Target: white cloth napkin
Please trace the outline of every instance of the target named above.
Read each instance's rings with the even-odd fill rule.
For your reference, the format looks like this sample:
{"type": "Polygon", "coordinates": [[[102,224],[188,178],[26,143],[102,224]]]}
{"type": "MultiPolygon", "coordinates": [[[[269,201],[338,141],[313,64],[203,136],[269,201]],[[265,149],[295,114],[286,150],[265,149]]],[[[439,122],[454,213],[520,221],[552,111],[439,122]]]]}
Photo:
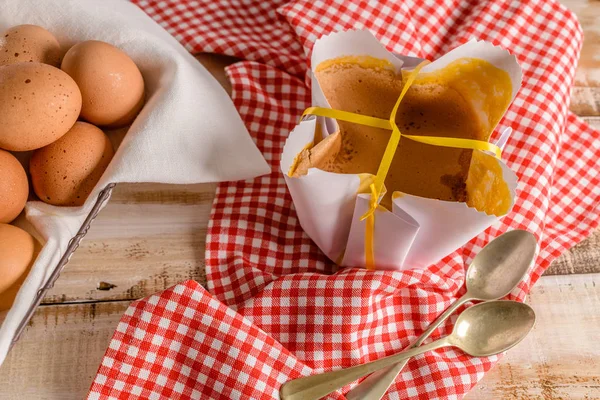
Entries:
{"type": "Polygon", "coordinates": [[[144,76],[147,102],[120,145],[110,165],[83,207],[57,207],[38,202],[29,202],[26,208],[27,219],[39,234],[43,247],[12,308],[0,318],[4,320],[0,328],[0,365],[4,360],[15,332],[39,289],[43,287],[68,245],[69,240],[76,234],[96,200],[100,190],[110,183],[127,182],[160,182],[178,184],[223,181],[245,179],[268,173],[269,167],[252,141],[232,102],[216,80],[171,36],[136,6],[122,0],[0,0],[0,31],[19,24],[33,24],[42,26],[54,34],[63,46],[68,47],[77,42],[92,39],[105,41],[122,49],[134,60],[144,76]]]}

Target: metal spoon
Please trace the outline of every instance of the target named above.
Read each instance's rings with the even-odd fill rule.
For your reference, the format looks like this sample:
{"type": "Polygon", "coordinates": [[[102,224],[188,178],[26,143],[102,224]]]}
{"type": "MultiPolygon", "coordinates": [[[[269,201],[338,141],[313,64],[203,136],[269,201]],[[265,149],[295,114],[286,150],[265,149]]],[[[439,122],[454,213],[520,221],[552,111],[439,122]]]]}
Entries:
{"type": "MultiPolygon", "coordinates": [[[[410,348],[419,347],[456,309],[465,303],[472,300],[487,301],[503,298],[510,293],[522,279],[534,261],[537,245],[535,236],[529,232],[522,230],[514,230],[497,237],[489,243],[476,255],[466,273],[465,281],[467,292],[433,322],[410,348]]],[[[378,400],[382,398],[391,384],[395,381],[396,377],[410,360],[406,360],[371,375],[346,394],[347,400],[378,400]]]]}
{"type": "Polygon", "coordinates": [[[348,368],[291,380],[283,385],[280,390],[281,400],[316,400],[366,375],[414,356],[436,349],[449,346],[457,347],[472,356],[480,357],[494,355],[510,349],[522,340],[532,328],[535,322],[535,313],[528,305],[513,301],[494,301],[476,305],[464,311],[458,318],[451,334],[434,342],[368,363],[348,368]]]}

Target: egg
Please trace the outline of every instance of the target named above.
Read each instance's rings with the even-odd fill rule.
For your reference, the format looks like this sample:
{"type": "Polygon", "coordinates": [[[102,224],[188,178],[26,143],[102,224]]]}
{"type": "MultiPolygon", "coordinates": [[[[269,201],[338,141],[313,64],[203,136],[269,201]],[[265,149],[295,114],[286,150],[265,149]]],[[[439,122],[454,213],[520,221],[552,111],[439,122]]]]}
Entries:
{"type": "Polygon", "coordinates": [[[10,308],[18,289],[25,279],[28,271],[34,261],[40,248],[39,243],[27,232],[17,227],[6,224],[0,224],[0,310],[10,308]]]}
{"type": "Polygon", "coordinates": [[[20,288],[24,282],[30,269],[27,269],[21,278],[5,291],[0,294],[0,312],[11,309],[20,288]]]}
{"type": "Polygon", "coordinates": [[[132,122],[144,104],[144,83],[142,75],[137,66],[129,56],[119,49],[107,43],[99,41],[86,41],[77,44],[68,50],[63,59],[61,66],[62,70],[69,74],[77,83],[82,93],[83,101],[81,112],[81,117],[90,123],[100,126],[117,127],[126,125],[132,122]]]}
{"type": "Polygon", "coordinates": [[[73,125],[77,119],[81,108],[81,94],[74,80],[61,70],[46,64],[32,62],[8,65],[0,67],[0,80],[1,84],[0,97],[0,148],[13,151],[26,151],[40,148],[55,141],[67,132],[73,125]]]}
{"type": "Polygon", "coordinates": [[[29,192],[29,186],[26,173],[20,162],[10,153],[0,149],[0,223],[9,223],[17,217],[23,209],[27,200],[29,192]]]}
{"type": "Polygon", "coordinates": [[[30,162],[30,172],[34,191],[41,200],[49,204],[63,206],[82,206],[110,162],[114,153],[112,145],[109,139],[102,130],[91,124],[79,121],[62,137],[54,143],[33,152],[30,162]]]}
{"type": "Polygon", "coordinates": [[[43,28],[35,25],[20,25],[9,29],[0,35],[0,66],[23,62],[37,62],[52,65],[59,68],[62,54],[60,45],[56,38],[49,32],[43,28]]]}

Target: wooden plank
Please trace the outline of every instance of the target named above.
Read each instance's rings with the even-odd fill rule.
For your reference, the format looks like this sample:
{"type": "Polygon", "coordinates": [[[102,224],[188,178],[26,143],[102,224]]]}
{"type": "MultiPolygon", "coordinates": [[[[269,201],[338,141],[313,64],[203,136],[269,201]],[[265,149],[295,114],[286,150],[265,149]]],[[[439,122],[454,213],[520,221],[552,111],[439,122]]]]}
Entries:
{"type": "Polygon", "coordinates": [[[72,305],[40,306],[25,333],[0,368],[0,398],[7,400],[38,399],[54,399],[59,400],[84,399],[105,351],[121,316],[130,302],[102,302],[72,305]]]}
{"type": "Polygon", "coordinates": [[[543,275],[558,275],[577,274],[600,273],[600,230],[596,230],[591,236],[557,258],[543,275]]]}
{"type": "MultiPolygon", "coordinates": [[[[528,338],[512,350],[474,389],[468,396],[468,400],[505,399],[586,399],[600,398],[600,347],[592,345],[600,335],[600,274],[542,277],[532,292],[528,301],[536,311],[538,318],[536,326],[528,338]]],[[[42,306],[34,317],[32,323],[0,369],[0,398],[9,400],[34,399],[80,399],[85,396],[113,332],[129,302],[102,302],[79,304],[42,306]]]]}
{"type": "Polygon", "coordinates": [[[571,100],[571,110],[577,114],[587,116],[600,115],[600,7],[597,1],[593,0],[561,0],[561,2],[577,15],[584,32],[584,41],[578,66],[575,79],[575,85],[573,89],[571,100]]]}
{"type": "Polygon", "coordinates": [[[184,280],[193,279],[205,283],[204,262],[204,250],[206,230],[215,189],[215,184],[183,185],[140,184],[117,185],[110,202],[93,224],[88,234],[53,288],[44,299],[44,303],[57,303],[99,300],[128,300],[140,298],[164,289],[184,280]],[[109,290],[98,290],[101,281],[105,283],[104,288],[109,290]]]}
{"type": "Polygon", "coordinates": [[[572,88],[570,110],[578,115],[595,116],[600,115],[600,87],[586,86],[580,86],[576,85],[572,88]]]}
{"type": "Polygon", "coordinates": [[[600,348],[595,344],[600,334],[600,274],[542,277],[530,295],[528,301],[536,311],[537,321],[533,331],[525,340],[506,355],[464,399],[469,400],[486,400],[581,399],[600,399],[600,348]]]}

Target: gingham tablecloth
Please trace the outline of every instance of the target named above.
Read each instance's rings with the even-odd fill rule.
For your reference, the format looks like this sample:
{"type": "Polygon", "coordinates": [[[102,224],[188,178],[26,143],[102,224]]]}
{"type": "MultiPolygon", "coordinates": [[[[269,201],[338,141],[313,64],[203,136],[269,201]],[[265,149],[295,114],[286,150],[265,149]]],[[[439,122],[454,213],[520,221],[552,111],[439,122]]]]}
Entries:
{"type": "MultiPolygon", "coordinates": [[[[138,4],[193,52],[216,52],[245,59],[226,69],[234,88],[232,97],[253,138],[272,167],[272,174],[246,182],[223,183],[218,187],[208,231],[206,252],[208,292],[194,282],[186,282],[162,293],[133,303],[120,322],[92,385],[89,398],[252,399],[277,398],[280,385],[289,379],[334,368],[345,367],[390,355],[408,346],[461,293],[466,265],[487,241],[506,230],[518,228],[533,231],[542,243],[537,265],[510,297],[522,300],[554,258],[587,236],[600,220],[600,135],[567,110],[583,35],[574,15],[556,1],[400,1],[362,2],[298,0],[159,1],[137,0],[138,4]],[[311,100],[306,82],[307,60],[314,40],[325,33],[350,29],[369,29],[393,52],[433,59],[473,37],[497,43],[515,53],[524,72],[523,87],[501,123],[515,130],[503,153],[508,165],[516,171],[521,181],[514,210],[499,223],[426,271],[387,272],[356,269],[337,270],[301,230],[278,164],[285,138],[311,100]]],[[[432,352],[412,359],[390,391],[389,398],[454,399],[462,397],[495,363],[498,357],[474,358],[452,349],[432,352]]],[[[434,338],[451,331],[452,319],[434,334],[434,338]]],[[[329,398],[341,399],[350,386],[329,398]]]]}

